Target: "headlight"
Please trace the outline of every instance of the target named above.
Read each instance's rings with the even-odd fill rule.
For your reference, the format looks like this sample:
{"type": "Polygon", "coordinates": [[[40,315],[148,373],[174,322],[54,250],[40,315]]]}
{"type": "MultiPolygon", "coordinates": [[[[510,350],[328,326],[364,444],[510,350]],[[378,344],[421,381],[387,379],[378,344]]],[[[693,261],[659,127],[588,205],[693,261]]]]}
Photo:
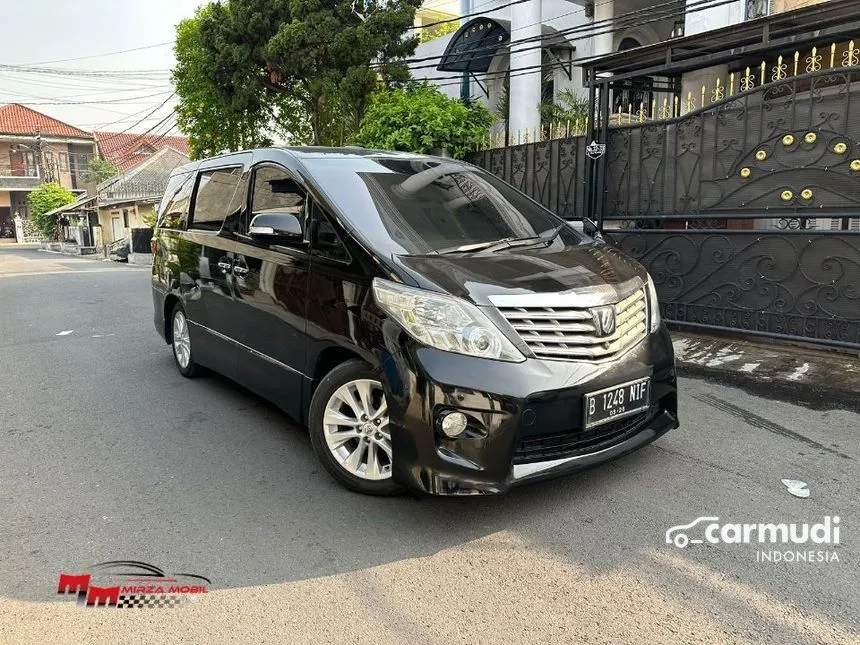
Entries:
{"type": "Polygon", "coordinates": [[[375,278],[373,282],[373,291],[377,304],[413,337],[424,344],[443,350],[485,358],[517,362],[525,361],[524,357],[516,348],[477,307],[461,299],[451,296],[408,287],[381,279],[375,278]]]}
{"type": "Polygon", "coordinates": [[[650,324],[650,332],[656,332],[660,324],[660,316],[659,303],[655,286],[650,275],[648,275],[646,289],[648,296],[648,305],[650,324]]]}

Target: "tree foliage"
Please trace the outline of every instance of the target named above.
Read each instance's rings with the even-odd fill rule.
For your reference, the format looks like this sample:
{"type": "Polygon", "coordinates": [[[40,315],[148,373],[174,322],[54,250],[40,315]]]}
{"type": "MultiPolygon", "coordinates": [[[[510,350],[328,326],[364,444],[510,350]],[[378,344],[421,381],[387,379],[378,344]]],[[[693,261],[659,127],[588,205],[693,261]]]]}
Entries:
{"type": "Polygon", "coordinates": [[[480,103],[465,103],[457,99],[449,98],[435,87],[422,83],[399,89],[379,92],[364,117],[357,139],[357,143],[370,147],[424,153],[437,149],[445,149],[453,156],[459,158],[475,148],[487,137],[495,116],[480,103]]]}
{"type": "Polygon", "coordinates": [[[47,215],[50,211],[76,201],[75,195],[69,190],[56,183],[45,183],[29,193],[30,217],[41,233],[47,237],[56,237],[57,231],[57,217],[47,215]]]}
{"type": "Polygon", "coordinates": [[[189,154],[193,160],[229,151],[272,145],[271,134],[277,134],[291,140],[302,141],[309,136],[309,128],[294,99],[285,95],[264,97],[262,88],[248,86],[244,88],[246,96],[240,101],[235,101],[224,93],[217,76],[212,73],[212,61],[204,44],[203,29],[220,11],[218,5],[212,4],[198,8],[194,17],[181,21],[176,30],[177,35],[174,51],[177,62],[172,75],[179,101],[176,110],[178,126],[189,138],[189,154]]]}
{"type": "MultiPolygon", "coordinates": [[[[444,21],[429,27],[420,30],[419,39],[421,43],[429,42],[431,41],[458,30],[460,25],[460,21],[456,21],[444,22],[444,21]]],[[[440,12],[440,16],[447,16],[447,15],[440,12]]]]}
{"type": "Polygon", "coordinates": [[[407,81],[409,72],[402,60],[414,52],[417,37],[404,37],[412,25],[418,0],[226,0],[201,7],[193,18],[180,23],[177,32],[175,80],[180,102],[180,125],[191,137],[195,154],[220,146],[232,149],[262,144],[273,123],[298,143],[307,133],[296,120],[310,126],[310,137],[315,144],[341,143],[354,132],[380,79],[385,84],[407,81]]]}
{"type": "Polygon", "coordinates": [[[89,162],[89,166],[84,176],[85,181],[92,183],[99,184],[121,173],[121,168],[106,159],[96,157],[89,162]]]}

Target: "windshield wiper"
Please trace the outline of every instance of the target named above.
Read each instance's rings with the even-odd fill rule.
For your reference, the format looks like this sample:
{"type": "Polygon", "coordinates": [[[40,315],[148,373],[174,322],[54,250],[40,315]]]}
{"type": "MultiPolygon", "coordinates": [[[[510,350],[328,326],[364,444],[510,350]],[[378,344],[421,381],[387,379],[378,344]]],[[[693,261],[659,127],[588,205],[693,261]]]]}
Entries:
{"type": "Polygon", "coordinates": [[[508,237],[495,241],[470,244],[438,250],[438,254],[446,254],[476,251],[495,251],[514,247],[525,246],[540,242],[545,242],[547,246],[556,238],[567,224],[561,224],[552,231],[549,236],[508,237]]]}
{"type": "Polygon", "coordinates": [[[484,242],[469,244],[437,250],[437,253],[441,255],[448,254],[483,250],[492,249],[497,246],[500,248],[517,239],[518,238],[510,237],[495,241],[484,242]]]}

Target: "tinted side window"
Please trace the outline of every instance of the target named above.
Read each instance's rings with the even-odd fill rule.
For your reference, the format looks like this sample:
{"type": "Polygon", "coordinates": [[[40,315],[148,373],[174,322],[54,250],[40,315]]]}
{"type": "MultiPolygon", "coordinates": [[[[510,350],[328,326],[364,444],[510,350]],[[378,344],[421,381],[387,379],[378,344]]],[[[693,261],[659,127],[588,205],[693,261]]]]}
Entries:
{"type": "Polygon", "coordinates": [[[193,174],[182,174],[171,177],[161,204],[159,220],[159,228],[184,229],[186,225],[190,200],[194,184],[193,179],[193,174]]]}
{"type": "Polygon", "coordinates": [[[201,172],[199,176],[197,190],[194,202],[194,210],[191,222],[191,229],[213,231],[219,231],[228,213],[229,208],[240,181],[242,169],[235,167],[201,172]]]}
{"type": "Polygon", "coordinates": [[[343,262],[350,262],[350,256],[345,246],[339,237],[333,226],[325,216],[321,208],[314,201],[313,206],[313,222],[311,240],[311,254],[343,262]]]}
{"type": "Polygon", "coordinates": [[[305,196],[304,192],[285,170],[276,167],[264,166],[257,169],[255,173],[252,206],[252,216],[267,211],[291,212],[296,214],[304,226],[305,214],[305,196]]]}

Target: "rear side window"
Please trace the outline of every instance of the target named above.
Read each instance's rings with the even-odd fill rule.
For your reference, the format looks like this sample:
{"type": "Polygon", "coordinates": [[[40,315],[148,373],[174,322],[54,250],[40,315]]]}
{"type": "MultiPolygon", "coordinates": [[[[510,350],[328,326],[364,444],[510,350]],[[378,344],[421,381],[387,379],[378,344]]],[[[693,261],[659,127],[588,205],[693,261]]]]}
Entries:
{"type": "Polygon", "coordinates": [[[190,228],[199,230],[214,231],[219,231],[227,215],[237,189],[240,183],[242,171],[242,167],[234,167],[200,172],[190,228]]]}
{"type": "Polygon", "coordinates": [[[186,225],[190,201],[194,183],[192,173],[175,175],[170,178],[161,206],[158,226],[161,228],[178,229],[184,229],[186,225]]]}

